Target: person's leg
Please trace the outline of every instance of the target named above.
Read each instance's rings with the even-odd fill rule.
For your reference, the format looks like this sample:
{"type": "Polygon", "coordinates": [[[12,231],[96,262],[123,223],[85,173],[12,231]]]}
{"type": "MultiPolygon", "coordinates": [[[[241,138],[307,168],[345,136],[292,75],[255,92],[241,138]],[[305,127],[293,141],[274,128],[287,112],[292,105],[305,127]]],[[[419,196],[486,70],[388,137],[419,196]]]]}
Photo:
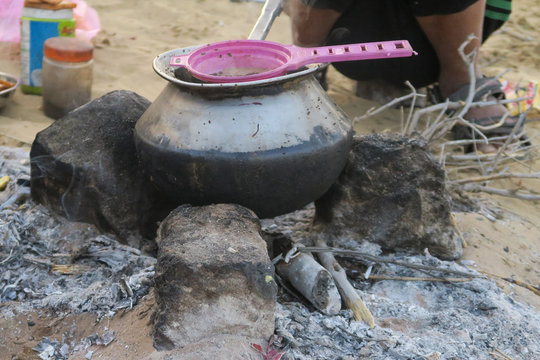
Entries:
{"type": "MultiPolygon", "coordinates": [[[[485,0],[466,0],[448,1],[422,0],[418,1],[408,0],[287,0],[285,8],[291,19],[294,44],[302,46],[314,46],[402,39],[407,39],[420,55],[409,58],[405,58],[337,63],[333,64],[341,73],[354,80],[364,80],[382,79],[401,86],[407,79],[416,87],[422,87],[440,81],[443,95],[453,93],[459,86],[468,83],[467,68],[456,50],[464,42],[469,34],[473,34],[482,40],[482,27],[484,23],[485,0]]],[[[472,43],[468,50],[480,46],[480,39],[472,43]]]]}
{"type": "MultiPolygon", "coordinates": [[[[464,10],[453,14],[422,16],[417,16],[417,20],[436,52],[440,65],[439,84],[442,95],[446,97],[454,92],[462,86],[469,82],[469,75],[467,66],[459,54],[458,49],[471,33],[476,36],[465,49],[466,53],[479,48],[481,44],[484,14],[485,8],[485,0],[479,0],[464,10]]],[[[481,74],[475,61],[475,67],[476,77],[480,77],[481,74]]]]}
{"type": "MultiPolygon", "coordinates": [[[[471,33],[478,39],[473,39],[465,49],[465,53],[479,49],[481,44],[485,6],[485,0],[479,0],[466,9],[457,13],[441,15],[417,16],[417,20],[436,52],[440,66],[438,82],[442,97],[447,97],[471,81],[467,66],[459,54],[458,49],[466,40],[471,33]]],[[[505,114],[506,108],[502,105],[494,105],[489,107],[473,108],[465,115],[468,119],[492,117],[499,117],[505,114]]],[[[483,152],[496,152],[496,147],[489,145],[482,145],[478,148],[483,152]]],[[[475,77],[479,79],[482,75],[475,59],[475,77]]]]}
{"type": "MultiPolygon", "coordinates": [[[[285,0],[284,4],[284,12],[290,17],[291,23],[291,31],[294,45],[303,47],[313,47],[322,46],[327,44],[329,34],[336,21],[350,4],[350,0],[285,0]]],[[[328,89],[326,76],[328,68],[326,67],[314,75],[324,90],[328,89]]]]}
{"type": "Polygon", "coordinates": [[[290,16],[293,42],[295,45],[305,47],[313,47],[320,46],[325,44],[330,31],[338,18],[341,16],[342,13],[330,8],[316,8],[305,5],[301,0],[288,0],[286,3],[285,12],[290,16]]]}
{"type": "MultiPolygon", "coordinates": [[[[326,9],[313,9],[311,0],[289,0],[297,5],[296,14],[291,15],[296,44],[314,46],[324,44],[325,39],[329,45],[374,41],[394,40],[402,38],[409,40],[419,55],[409,58],[336,63],[334,67],[346,76],[356,80],[371,80],[382,79],[397,85],[402,85],[405,80],[409,80],[417,88],[438,82],[445,97],[469,82],[468,68],[459,55],[458,49],[471,33],[481,39],[485,8],[485,0],[474,0],[444,1],[424,0],[420,1],[406,0],[355,1],[343,12],[326,9]],[[343,30],[340,37],[331,36],[339,30],[343,30]],[[306,1],[310,6],[303,5],[306,1]]],[[[501,105],[471,109],[467,115],[469,119],[504,115],[505,107],[501,105]]],[[[466,51],[480,47],[480,39],[471,43],[466,51]]],[[[495,147],[483,146],[481,150],[485,152],[494,151],[495,147]]],[[[476,67],[476,76],[481,77],[480,71],[476,67]]],[[[323,2],[332,0],[315,0],[323,2]]]]}

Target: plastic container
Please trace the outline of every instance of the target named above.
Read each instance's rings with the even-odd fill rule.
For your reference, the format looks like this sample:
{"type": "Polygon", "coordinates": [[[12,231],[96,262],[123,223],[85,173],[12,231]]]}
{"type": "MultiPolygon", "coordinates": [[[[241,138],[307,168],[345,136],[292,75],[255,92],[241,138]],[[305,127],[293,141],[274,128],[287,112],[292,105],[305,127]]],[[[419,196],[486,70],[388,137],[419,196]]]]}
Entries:
{"type": "Polygon", "coordinates": [[[54,37],[45,41],[44,47],[43,70],[43,112],[49,117],[57,119],[63,116],[72,110],[88,102],[91,98],[93,55],[93,47],[91,43],[73,38],[63,37],[54,37]]]}
{"type": "Polygon", "coordinates": [[[20,44],[21,52],[21,89],[24,93],[37,94],[41,94],[42,90],[42,74],[43,44],[48,38],[60,36],[69,37],[74,37],[76,25],[73,9],[65,9],[53,10],[28,7],[24,7],[22,11],[21,22],[21,40],[20,44]]]}

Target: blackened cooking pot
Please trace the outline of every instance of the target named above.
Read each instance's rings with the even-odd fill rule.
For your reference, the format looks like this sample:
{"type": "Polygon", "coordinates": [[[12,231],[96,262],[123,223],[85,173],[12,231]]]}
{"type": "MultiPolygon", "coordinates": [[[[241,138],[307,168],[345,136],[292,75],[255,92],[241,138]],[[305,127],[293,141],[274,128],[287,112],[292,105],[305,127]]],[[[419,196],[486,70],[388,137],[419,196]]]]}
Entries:
{"type": "Polygon", "coordinates": [[[193,48],[171,50],[154,59],[154,68],[158,74],[170,82],[138,121],[135,128],[135,137],[140,163],[158,189],[174,202],[201,205],[216,203],[237,203],[252,209],[260,218],[272,217],[299,209],[323,195],[337,178],[345,164],[352,140],[352,124],[344,113],[327,95],[313,75],[320,67],[315,67],[276,78],[242,83],[214,84],[203,84],[177,78],[169,64],[171,56],[190,52],[193,48]]]}

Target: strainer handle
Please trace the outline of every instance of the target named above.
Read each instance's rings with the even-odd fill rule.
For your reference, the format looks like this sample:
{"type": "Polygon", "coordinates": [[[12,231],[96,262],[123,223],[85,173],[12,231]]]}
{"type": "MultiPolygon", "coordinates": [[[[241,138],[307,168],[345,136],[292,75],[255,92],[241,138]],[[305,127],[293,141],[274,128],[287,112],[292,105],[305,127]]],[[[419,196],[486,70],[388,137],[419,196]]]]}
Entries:
{"type": "Polygon", "coordinates": [[[412,48],[408,41],[404,40],[364,43],[308,48],[304,48],[291,45],[286,47],[291,51],[291,58],[287,65],[288,70],[293,70],[305,65],[315,63],[326,63],[347,61],[391,58],[412,56],[417,54],[412,48]]]}

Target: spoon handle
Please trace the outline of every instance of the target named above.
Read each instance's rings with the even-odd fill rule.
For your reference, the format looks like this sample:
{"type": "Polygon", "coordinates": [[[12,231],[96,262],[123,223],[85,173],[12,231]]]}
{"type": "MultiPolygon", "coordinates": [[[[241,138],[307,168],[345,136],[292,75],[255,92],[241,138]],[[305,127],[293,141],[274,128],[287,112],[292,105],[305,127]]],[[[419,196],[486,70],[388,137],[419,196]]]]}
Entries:
{"type": "Polygon", "coordinates": [[[266,0],[266,1],[261,11],[261,13],[254,27],[248,37],[248,39],[253,40],[264,40],[266,37],[276,17],[281,13],[282,9],[282,0],[266,0]]]}

